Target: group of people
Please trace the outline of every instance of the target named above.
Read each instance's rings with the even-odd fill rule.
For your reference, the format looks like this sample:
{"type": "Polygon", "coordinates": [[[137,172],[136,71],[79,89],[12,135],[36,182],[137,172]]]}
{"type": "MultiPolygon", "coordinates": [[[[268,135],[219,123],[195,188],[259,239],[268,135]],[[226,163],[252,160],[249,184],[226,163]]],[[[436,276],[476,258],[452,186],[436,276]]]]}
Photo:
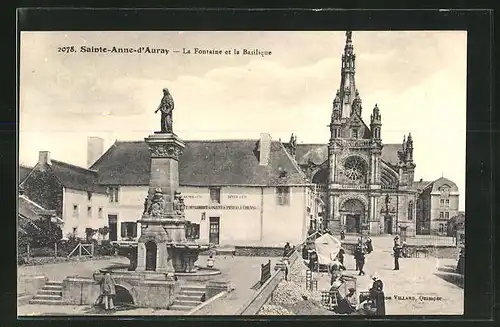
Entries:
{"type": "Polygon", "coordinates": [[[365,273],[363,269],[365,264],[365,256],[373,251],[373,249],[372,240],[368,237],[367,237],[365,242],[363,242],[361,238],[359,239],[358,240],[356,247],[354,251],[354,256],[356,267],[356,271],[359,271],[358,275],[365,275],[365,273]]]}

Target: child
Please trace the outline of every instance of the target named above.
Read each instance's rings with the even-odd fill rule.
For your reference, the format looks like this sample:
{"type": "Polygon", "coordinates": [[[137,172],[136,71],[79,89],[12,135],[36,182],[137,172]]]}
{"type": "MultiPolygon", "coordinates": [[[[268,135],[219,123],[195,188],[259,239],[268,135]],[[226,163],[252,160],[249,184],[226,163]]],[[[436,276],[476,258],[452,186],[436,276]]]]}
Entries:
{"type": "Polygon", "coordinates": [[[207,260],[207,266],[210,270],[211,269],[214,267],[214,258],[213,254],[210,254],[207,260]]]}

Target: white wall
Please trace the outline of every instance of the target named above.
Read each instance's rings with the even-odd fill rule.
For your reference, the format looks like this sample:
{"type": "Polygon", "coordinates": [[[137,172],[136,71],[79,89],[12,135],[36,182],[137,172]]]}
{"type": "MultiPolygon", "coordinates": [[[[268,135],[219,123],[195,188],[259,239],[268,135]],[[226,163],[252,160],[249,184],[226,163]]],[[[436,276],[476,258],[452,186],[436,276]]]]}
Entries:
{"type": "MultiPolygon", "coordinates": [[[[286,206],[278,206],[274,187],[221,187],[220,204],[210,203],[210,193],[208,187],[181,187],[186,206],[186,219],[194,223],[200,224],[200,242],[209,242],[210,217],[219,217],[220,221],[219,243],[233,245],[277,245],[282,246],[286,242],[296,243],[304,238],[309,222],[309,218],[306,213],[306,187],[291,187],[290,204],[286,206]],[[201,220],[203,212],[205,219],[201,220]]],[[[143,209],[144,200],[148,190],[148,186],[124,186],[119,188],[119,203],[107,203],[107,214],[114,214],[118,215],[117,234],[117,239],[121,240],[120,228],[121,222],[135,222],[140,219],[143,209]]],[[[138,238],[141,230],[138,226],[138,238]]]]}
{"type": "Polygon", "coordinates": [[[73,233],[73,228],[77,227],[77,237],[85,237],[85,229],[88,228],[98,229],[107,226],[107,213],[108,199],[105,194],[93,193],[89,202],[88,196],[86,191],[74,190],[75,189],[64,188],[63,193],[63,217],[64,222],[63,227],[63,237],[73,233]],[[77,217],[73,217],[73,206],[78,205],[78,213],[77,217]],[[99,216],[98,208],[102,208],[102,214],[100,218],[99,216]],[[92,209],[89,217],[87,210],[88,206],[92,209]]]}

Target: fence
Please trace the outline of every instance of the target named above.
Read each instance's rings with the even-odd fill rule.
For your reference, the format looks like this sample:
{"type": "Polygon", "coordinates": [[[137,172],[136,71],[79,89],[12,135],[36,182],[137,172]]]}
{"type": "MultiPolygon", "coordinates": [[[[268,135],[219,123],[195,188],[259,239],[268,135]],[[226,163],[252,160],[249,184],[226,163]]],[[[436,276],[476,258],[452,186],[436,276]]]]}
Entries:
{"type": "Polygon", "coordinates": [[[252,289],[258,289],[263,285],[264,285],[267,280],[271,277],[271,260],[269,260],[267,264],[261,264],[261,276],[259,281],[253,286],[252,285],[252,289]]]}
{"type": "Polygon", "coordinates": [[[94,255],[94,245],[93,243],[87,244],[78,243],[78,244],[70,253],[67,257],[68,258],[70,258],[78,249],[78,256],[80,257],[85,256],[89,256],[93,257],[94,255]]]}
{"type": "Polygon", "coordinates": [[[406,243],[410,246],[457,246],[457,241],[456,237],[445,236],[435,235],[414,235],[416,236],[406,238],[406,243]]]}

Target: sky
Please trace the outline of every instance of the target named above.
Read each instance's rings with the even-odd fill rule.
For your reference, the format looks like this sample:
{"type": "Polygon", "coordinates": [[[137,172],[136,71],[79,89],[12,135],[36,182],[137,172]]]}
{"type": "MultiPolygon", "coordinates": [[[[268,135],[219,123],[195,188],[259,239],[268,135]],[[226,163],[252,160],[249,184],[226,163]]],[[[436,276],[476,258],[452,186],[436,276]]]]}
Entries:
{"type": "MultiPolygon", "coordinates": [[[[159,128],[159,115],[154,113],[162,97],[162,88],[168,87],[175,101],[174,132],[185,140],[230,139],[257,139],[261,133],[270,133],[273,139],[287,141],[292,133],[296,134],[298,143],[327,143],[333,98],[340,83],[341,57],[345,43],[345,31],[216,32],[22,32],[20,61],[19,164],[34,166],[38,159],[38,151],[51,151],[51,158],[86,167],[86,137],[95,136],[103,138],[105,150],[117,140],[141,140],[159,128]],[[80,52],[81,47],[144,47],[170,49],[169,54],[135,53],[98,53],[80,52]],[[193,54],[195,47],[203,49],[231,50],[231,54],[213,55],[193,54]],[[270,55],[262,56],[242,55],[242,49],[270,51],[270,55]],[[71,53],[58,52],[58,48],[74,46],[76,51],[71,53]],[[182,48],[190,49],[192,54],[182,54],[182,48]],[[234,55],[234,49],[240,49],[240,55],[234,55]]],[[[467,35],[465,31],[353,31],[352,36],[356,61],[356,84],[363,102],[362,117],[368,126],[373,107],[377,104],[382,116],[382,143],[401,143],[404,136],[411,132],[414,142],[415,179],[434,180],[443,176],[455,182],[460,189],[460,211],[465,209],[466,85],[467,35]]]]}

